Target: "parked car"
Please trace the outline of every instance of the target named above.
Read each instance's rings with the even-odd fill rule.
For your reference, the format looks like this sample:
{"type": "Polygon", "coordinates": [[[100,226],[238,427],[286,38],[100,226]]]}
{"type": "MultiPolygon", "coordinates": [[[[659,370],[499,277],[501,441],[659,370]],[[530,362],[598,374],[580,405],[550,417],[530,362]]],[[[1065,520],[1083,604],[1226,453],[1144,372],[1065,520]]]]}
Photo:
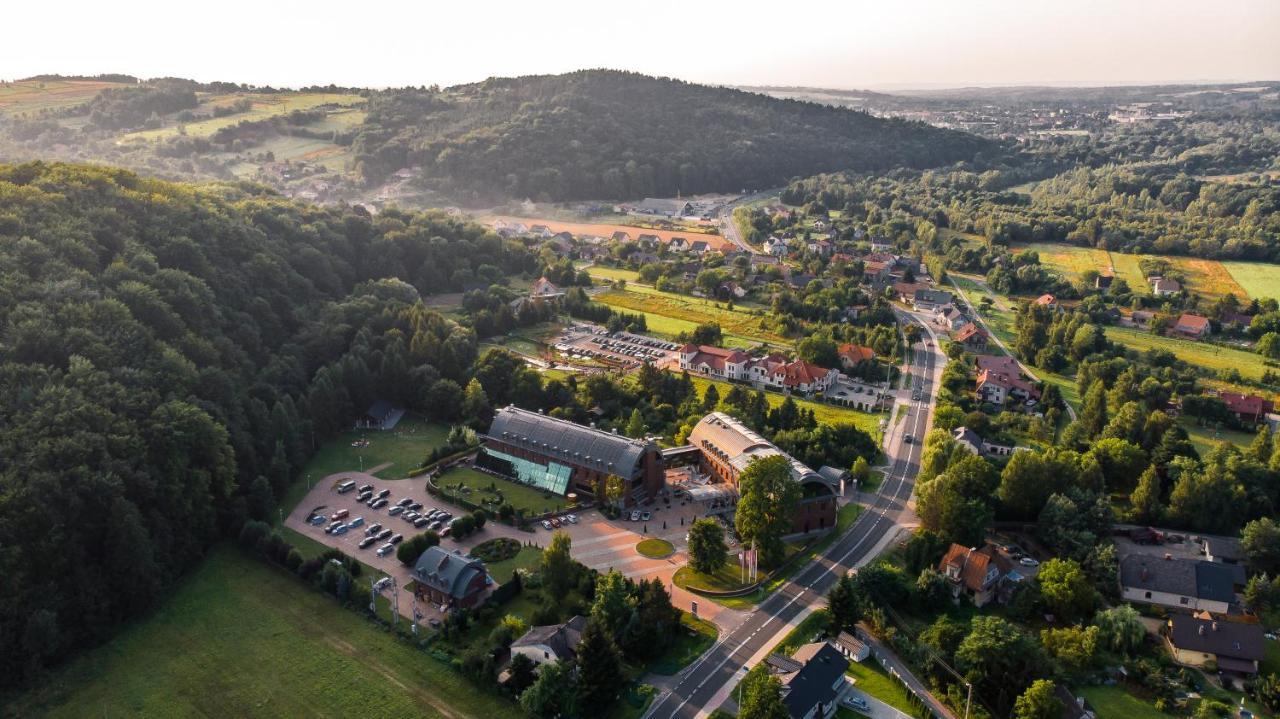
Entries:
{"type": "Polygon", "coordinates": [[[863,697],[857,696],[847,696],[844,701],[847,706],[856,710],[863,712],[869,712],[870,708],[868,702],[863,697]]]}
{"type": "Polygon", "coordinates": [[[362,490],[357,493],[357,501],[362,503],[367,501],[369,497],[373,496],[373,493],[371,489],[366,490],[362,490]]]}
{"type": "Polygon", "coordinates": [[[358,487],[358,492],[362,494],[366,492],[371,492],[373,488],[373,484],[366,483],[358,487]]]}
{"type": "Polygon", "coordinates": [[[644,511],[641,515],[642,521],[650,521],[652,514],[648,511],[644,511]]]}
{"type": "Polygon", "coordinates": [[[560,528],[562,525],[558,518],[553,517],[549,519],[549,521],[553,528],[560,528]]]}
{"type": "Polygon", "coordinates": [[[341,509],[336,511],[330,515],[330,521],[336,521],[344,518],[349,515],[349,511],[345,509],[341,509]]]}
{"type": "Polygon", "coordinates": [[[413,503],[412,497],[406,497],[398,500],[397,505],[403,507],[407,507],[413,503]]]}
{"type": "Polygon", "coordinates": [[[380,540],[385,540],[392,536],[394,530],[388,529],[384,529],[376,536],[380,540]]]}
{"type": "Polygon", "coordinates": [[[640,521],[641,513],[637,510],[631,512],[630,517],[631,521],[640,521]]]}
{"type": "Polygon", "coordinates": [[[440,520],[433,520],[428,523],[428,528],[433,531],[437,531],[441,529],[444,525],[440,520]]]}
{"type": "Polygon", "coordinates": [[[377,497],[380,499],[386,498],[390,495],[391,491],[390,489],[383,489],[377,493],[377,497]]]}
{"type": "Polygon", "coordinates": [[[326,518],[322,515],[314,515],[309,520],[311,524],[317,526],[322,525],[326,522],[326,518]]]}
{"type": "Polygon", "coordinates": [[[359,549],[365,549],[367,548],[377,541],[376,537],[370,536],[366,536],[358,545],[359,549]]]}
{"type": "Polygon", "coordinates": [[[425,517],[417,517],[413,522],[414,527],[420,529],[429,524],[431,520],[430,520],[425,517]]]}
{"type": "Polygon", "coordinates": [[[363,517],[356,517],[347,523],[348,528],[355,528],[363,525],[364,521],[363,517]]]}
{"type": "Polygon", "coordinates": [[[404,507],[399,505],[394,505],[388,509],[388,515],[393,516],[397,515],[404,511],[404,507]]]}
{"type": "Polygon", "coordinates": [[[344,535],[349,531],[350,527],[346,524],[340,524],[332,530],[332,534],[337,535],[344,535]]]}
{"type": "Polygon", "coordinates": [[[395,550],[395,545],[390,543],[386,543],[380,547],[377,551],[377,556],[385,556],[395,550]]]}
{"type": "Polygon", "coordinates": [[[412,511],[418,512],[423,509],[423,504],[420,502],[415,502],[409,505],[409,509],[414,510],[412,511]]]}
{"type": "Polygon", "coordinates": [[[330,523],[328,527],[326,527],[325,532],[327,534],[333,534],[337,527],[343,524],[339,519],[330,523]]]}
{"type": "Polygon", "coordinates": [[[380,509],[388,504],[388,500],[384,498],[378,498],[369,505],[372,509],[380,509]]]}
{"type": "Polygon", "coordinates": [[[417,513],[412,511],[405,511],[401,516],[402,519],[408,522],[413,522],[421,516],[417,513]]]}
{"type": "Polygon", "coordinates": [[[554,525],[548,520],[544,519],[541,524],[547,530],[552,530],[554,525]]]}
{"type": "Polygon", "coordinates": [[[451,533],[451,526],[447,526],[442,529],[439,533],[441,537],[448,537],[451,533]]]}
{"type": "Polygon", "coordinates": [[[574,514],[568,514],[563,518],[572,524],[577,524],[579,520],[574,514]]]}
{"type": "Polygon", "coordinates": [[[384,527],[379,523],[374,523],[368,527],[365,531],[366,535],[372,536],[377,534],[384,527]]]}
{"type": "Polygon", "coordinates": [[[1027,567],[1036,567],[1039,565],[1039,561],[1033,558],[1028,556],[1023,556],[1019,561],[1020,564],[1027,567]]]}
{"type": "Polygon", "coordinates": [[[404,538],[402,534],[396,534],[390,538],[389,542],[394,545],[400,543],[404,538]]]}

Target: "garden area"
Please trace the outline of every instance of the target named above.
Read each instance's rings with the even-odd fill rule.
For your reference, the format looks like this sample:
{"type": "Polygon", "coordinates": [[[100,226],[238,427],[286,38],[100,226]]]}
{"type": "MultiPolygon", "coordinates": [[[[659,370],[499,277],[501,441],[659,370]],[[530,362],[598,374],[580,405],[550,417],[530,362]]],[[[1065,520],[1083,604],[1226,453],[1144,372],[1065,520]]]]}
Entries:
{"type": "Polygon", "coordinates": [[[496,513],[502,504],[509,504],[519,513],[534,515],[563,510],[569,506],[567,498],[538,488],[494,476],[469,467],[454,467],[436,478],[435,483],[440,488],[445,499],[463,499],[472,504],[486,508],[496,513]]]}
{"type": "Polygon", "coordinates": [[[530,571],[536,569],[540,562],[542,551],[535,547],[523,545],[520,541],[504,537],[486,541],[473,548],[469,553],[484,562],[490,574],[497,583],[508,582],[516,569],[530,571]]]}

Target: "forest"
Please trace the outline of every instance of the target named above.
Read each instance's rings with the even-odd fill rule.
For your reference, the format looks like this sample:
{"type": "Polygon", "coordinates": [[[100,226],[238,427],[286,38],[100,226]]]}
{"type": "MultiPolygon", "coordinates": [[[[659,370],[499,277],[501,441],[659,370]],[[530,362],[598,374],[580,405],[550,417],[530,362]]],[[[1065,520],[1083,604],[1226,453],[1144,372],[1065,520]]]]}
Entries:
{"type": "Polygon", "coordinates": [[[11,648],[0,659],[4,685],[25,681],[75,649],[105,640],[121,622],[155,605],[178,577],[200,560],[210,543],[249,520],[274,518],[277,500],[315,447],[378,396],[419,406],[410,388],[460,396],[478,352],[474,332],[422,307],[420,292],[460,288],[475,277],[518,275],[536,262],[523,246],[439,213],[368,215],[359,209],[304,206],[242,187],[192,188],[106,168],[34,163],[0,168],[0,394],[0,577],[0,643],[11,648]]]}
{"type": "Polygon", "coordinates": [[[425,176],[481,197],[504,195],[549,200],[666,196],[782,186],[792,177],[842,169],[879,170],[895,167],[931,167],[1003,152],[999,144],[972,135],[901,120],[876,118],[862,112],[629,73],[597,70],[560,75],[494,79],[453,88],[401,89],[370,94],[367,117],[353,138],[357,172],[370,184],[405,166],[422,166],[425,176]]]}

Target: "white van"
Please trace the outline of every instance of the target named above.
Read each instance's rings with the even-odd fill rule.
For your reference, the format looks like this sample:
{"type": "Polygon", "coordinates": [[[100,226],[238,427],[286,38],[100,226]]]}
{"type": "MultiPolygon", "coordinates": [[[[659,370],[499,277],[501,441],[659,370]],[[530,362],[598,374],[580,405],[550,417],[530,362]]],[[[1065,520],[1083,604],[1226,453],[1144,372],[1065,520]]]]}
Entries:
{"type": "Polygon", "coordinates": [[[338,485],[337,490],[339,494],[344,494],[355,489],[357,483],[353,480],[346,480],[338,485]]]}

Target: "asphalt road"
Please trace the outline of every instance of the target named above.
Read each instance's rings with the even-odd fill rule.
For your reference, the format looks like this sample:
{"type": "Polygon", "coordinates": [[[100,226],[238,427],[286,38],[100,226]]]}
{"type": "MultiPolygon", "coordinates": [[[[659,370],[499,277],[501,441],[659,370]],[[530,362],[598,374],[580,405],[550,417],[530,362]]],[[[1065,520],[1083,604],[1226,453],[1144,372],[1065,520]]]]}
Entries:
{"type": "Polygon", "coordinates": [[[720,207],[717,212],[717,216],[720,226],[722,236],[746,252],[754,254],[756,252],[742,237],[732,219],[732,213],[734,209],[742,204],[777,194],[783,188],[779,188],[755,193],[738,198],[720,207]]]}
{"type": "Polygon", "coordinates": [[[766,599],[741,625],[724,636],[684,673],[673,689],[656,700],[645,717],[655,719],[678,717],[690,719],[711,713],[722,700],[721,689],[735,683],[756,654],[778,642],[804,614],[821,605],[830,587],[865,557],[896,527],[899,518],[911,512],[907,507],[918,471],[923,439],[929,428],[932,404],[937,392],[937,376],[945,362],[929,327],[915,317],[901,312],[900,316],[923,326],[923,339],[912,347],[913,384],[919,376],[922,400],[910,402],[903,421],[890,424],[886,451],[893,461],[873,503],[836,542],[766,599]],[[903,441],[908,433],[914,438],[910,444],[903,441]]]}

